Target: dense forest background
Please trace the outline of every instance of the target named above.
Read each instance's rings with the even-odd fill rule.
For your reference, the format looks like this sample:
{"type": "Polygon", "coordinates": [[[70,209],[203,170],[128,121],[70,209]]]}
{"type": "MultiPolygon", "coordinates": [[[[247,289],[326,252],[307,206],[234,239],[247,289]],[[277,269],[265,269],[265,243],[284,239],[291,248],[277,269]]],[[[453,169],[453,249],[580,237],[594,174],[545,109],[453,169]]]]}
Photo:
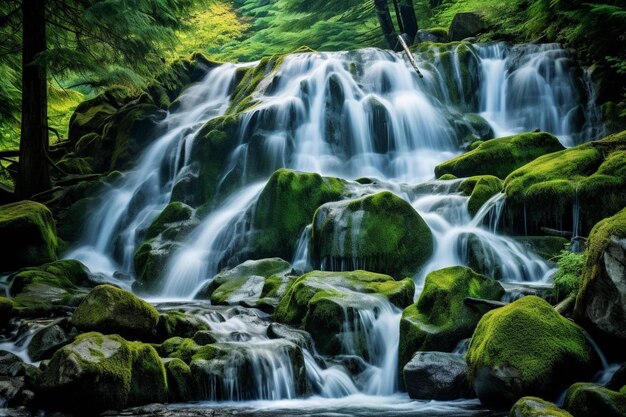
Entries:
{"type": "MultiPolygon", "coordinates": [[[[77,104],[111,86],[129,94],[137,94],[178,58],[199,51],[213,60],[239,62],[257,60],[264,56],[290,52],[304,46],[317,50],[344,50],[365,47],[386,47],[373,0],[347,0],[339,2],[316,0],[143,0],[138,10],[136,3],[123,0],[81,0],[73,11],[70,1],[48,0],[48,51],[40,59],[41,65],[47,65],[49,140],[53,143],[66,138],[69,119],[77,104]],[[88,33],[89,25],[96,25],[101,33],[88,33]],[[64,20],[63,13],[74,18],[64,20]],[[83,32],[90,36],[81,40],[83,32]]],[[[420,29],[447,29],[456,12],[480,11],[490,28],[478,41],[502,40],[512,42],[542,41],[559,42],[575,49],[578,58],[595,71],[594,76],[600,87],[601,102],[610,104],[604,108],[613,117],[626,118],[626,58],[625,41],[626,11],[621,0],[588,1],[582,0],[413,0],[420,29]]],[[[23,42],[23,17],[20,10],[21,1],[8,0],[0,6],[0,149],[17,149],[19,145],[22,84],[21,54],[23,42]]],[[[7,174],[0,170],[0,176],[7,180],[7,174]]],[[[391,16],[395,19],[394,7],[390,7],[391,16]]],[[[10,163],[3,160],[3,167],[10,163]]]]}

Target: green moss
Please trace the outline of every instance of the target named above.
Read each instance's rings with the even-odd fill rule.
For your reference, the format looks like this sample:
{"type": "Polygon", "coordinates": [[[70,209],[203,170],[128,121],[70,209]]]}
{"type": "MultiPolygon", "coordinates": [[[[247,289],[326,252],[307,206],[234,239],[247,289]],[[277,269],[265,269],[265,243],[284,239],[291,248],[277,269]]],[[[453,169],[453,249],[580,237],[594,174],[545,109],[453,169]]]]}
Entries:
{"type": "Polygon", "coordinates": [[[167,374],[168,390],[168,402],[180,402],[189,401],[192,397],[192,380],[191,371],[188,365],[177,357],[166,361],[165,366],[167,374]]]}
{"type": "Polygon", "coordinates": [[[203,330],[209,330],[209,325],[195,316],[178,311],[171,311],[160,315],[157,327],[157,338],[160,340],[166,340],[177,336],[185,338],[190,338],[197,332],[203,330]]]}
{"type": "Polygon", "coordinates": [[[468,209],[471,215],[475,215],[486,202],[492,197],[502,191],[503,187],[503,182],[498,177],[487,175],[471,177],[462,182],[459,189],[466,195],[470,196],[468,203],[468,209]]]}
{"type": "Polygon", "coordinates": [[[91,99],[83,102],[78,105],[70,120],[68,136],[71,143],[76,144],[80,138],[89,133],[101,133],[102,127],[108,118],[117,111],[117,103],[112,103],[109,96],[103,94],[91,99]]]}
{"type": "Polygon", "coordinates": [[[526,296],[506,306],[486,313],[480,321],[474,333],[466,357],[468,365],[468,376],[473,382],[482,403],[489,404],[504,404],[513,402],[522,396],[530,395],[549,396],[554,395],[567,384],[590,376],[594,372],[598,359],[581,328],[555,311],[553,307],[541,298],[534,296],[526,296]],[[501,374],[517,375],[514,379],[504,379],[499,383],[488,378],[497,378],[501,374]]]}
{"type": "Polygon", "coordinates": [[[113,409],[120,409],[134,405],[165,401],[167,389],[164,366],[155,351],[151,346],[136,342],[128,342],[117,335],[103,335],[99,333],[87,333],[77,337],[75,341],[57,351],[44,371],[41,380],[41,389],[46,402],[62,409],[90,413],[113,409]]]}
{"type": "Polygon", "coordinates": [[[13,315],[14,306],[14,302],[12,300],[5,297],[0,297],[0,326],[6,325],[13,315]]]}
{"type": "Polygon", "coordinates": [[[163,356],[179,359],[188,364],[190,364],[194,355],[196,354],[200,347],[195,341],[189,338],[174,337],[165,341],[160,347],[160,351],[163,356]]]}
{"type": "Polygon", "coordinates": [[[358,269],[363,266],[372,271],[391,275],[398,279],[415,275],[433,253],[432,234],[426,223],[408,202],[389,192],[383,192],[357,199],[327,204],[319,208],[315,213],[311,241],[311,261],[314,267],[323,267],[323,269],[333,269],[335,265],[342,265],[346,269],[358,269]]]}
{"type": "Polygon", "coordinates": [[[88,269],[81,263],[74,260],[62,260],[32,268],[25,268],[9,276],[9,292],[14,298],[16,312],[25,317],[42,316],[53,314],[66,306],[74,306],[78,304],[86,291],[78,286],[89,285],[88,269]]]}
{"type": "Polygon", "coordinates": [[[468,297],[499,301],[504,294],[504,290],[498,282],[486,276],[477,273],[466,267],[457,266],[443,269],[429,273],[426,278],[423,290],[417,302],[404,310],[400,325],[399,365],[401,369],[411,358],[416,351],[452,351],[462,339],[470,338],[482,315],[486,312],[486,308],[467,306],[463,301],[468,297]]]}
{"type": "Polygon", "coordinates": [[[78,410],[93,412],[124,408],[128,403],[132,374],[132,365],[131,352],[126,341],[117,335],[105,336],[98,333],[86,333],[78,337],[73,343],[62,348],[54,354],[49,364],[45,369],[42,378],[41,387],[47,402],[63,409],[78,410]]]}
{"type": "Polygon", "coordinates": [[[118,334],[133,339],[151,339],[155,337],[156,329],[159,319],[159,313],[154,307],[130,293],[110,285],[102,285],[93,289],[81,303],[72,316],[72,323],[81,330],[91,330],[118,334]]]}
{"type": "Polygon", "coordinates": [[[510,412],[509,417],[572,417],[572,415],[566,411],[559,408],[554,404],[536,397],[523,397],[514,404],[510,412]]]}
{"type": "Polygon", "coordinates": [[[597,222],[616,213],[626,205],[626,195],[623,191],[626,186],[626,131],[601,140],[540,157],[511,173],[505,180],[505,192],[507,196],[506,217],[516,230],[533,232],[539,231],[541,227],[550,227],[560,229],[563,224],[571,224],[574,204],[578,203],[580,223],[578,232],[583,236],[597,222]],[[523,224],[525,208],[527,221],[523,224]]]}
{"type": "MultiPolygon", "coordinates": [[[[582,270],[581,285],[574,312],[577,320],[591,325],[591,327],[604,333],[612,333],[606,328],[607,324],[590,323],[587,310],[593,310],[592,306],[598,293],[603,293],[607,292],[614,293],[618,292],[615,288],[610,278],[606,277],[604,257],[607,249],[611,243],[612,239],[620,240],[626,238],[626,207],[616,214],[597,223],[590,232],[585,254],[586,260],[582,270]],[[606,282],[607,280],[611,282],[607,287],[606,282]]],[[[606,305],[594,314],[595,321],[602,322],[608,319],[608,327],[615,320],[612,315],[607,316],[606,305]],[[606,319],[598,316],[606,316],[606,319]]]]}
{"type": "Polygon", "coordinates": [[[576,383],[569,388],[566,393],[564,408],[577,417],[609,417],[622,417],[626,416],[626,394],[610,390],[601,386],[589,383],[576,383]]]}
{"type": "Polygon", "coordinates": [[[279,169],[273,174],[257,200],[253,222],[253,228],[257,232],[253,240],[253,252],[257,258],[265,258],[275,256],[291,260],[296,241],[304,227],[312,222],[315,210],[324,203],[337,200],[342,196],[345,184],[344,180],[328,177],[323,177],[318,174],[296,172],[285,169],[279,169]]]}
{"type": "Polygon", "coordinates": [[[161,234],[166,229],[169,224],[182,222],[190,220],[192,218],[194,211],[191,207],[183,203],[175,201],[168,204],[159,215],[152,223],[149,227],[146,233],[145,239],[149,240],[154,238],[161,234]]]}
{"type": "MultiPolygon", "coordinates": [[[[209,285],[201,289],[195,297],[200,298],[210,298],[213,304],[229,305],[238,304],[254,305],[258,303],[263,295],[263,290],[266,280],[272,277],[272,282],[278,284],[276,281],[288,282],[287,274],[291,273],[292,269],[289,263],[279,258],[268,258],[270,259],[253,260],[247,261],[229,270],[217,274],[211,281],[209,285]]],[[[272,301],[270,296],[264,301],[266,304],[272,301]]],[[[276,298],[272,304],[278,303],[276,298]]],[[[275,299],[276,294],[272,294],[275,299]]]]}
{"type": "Polygon", "coordinates": [[[78,157],[64,156],[61,160],[57,162],[57,166],[66,173],[71,174],[85,175],[93,173],[93,161],[89,158],[82,158],[78,157]]]}
{"type": "Polygon", "coordinates": [[[554,276],[554,290],[557,301],[561,301],[571,295],[576,295],[580,286],[582,273],[585,262],[585,255],[581,253],[575,253],[568,251],[563,251],[558,255],[557,262],[558,269],[554,276]]]}
{"type": "Polygon", "coordinates": [[[383,298],[401,308],[411,303],[415,288],[412,279],[396,281],[389,276],[363,271],[341,272],[327,272],[313,271],[298,278],[289,288],[280,301],[274,313],[274,320],[284,323],[304,327],[314,338],[318,351],[328,354],[338,354],[341,346],[338,336],[342,329],[343,323],[359,310],[372,309],[383,298]]]}
{"type": "Polygon", "coordinates": [[[45,205],[31,201],[21,201],[21,202],[0,206],[0,235],[11,239],[4,244],[2,260],[0,268],[3,272],[13,271],[23,267],[37,265],[55,260],[58,243],[55,224],[52,214],[45,205]]]}
{"type": "Polygon", "coordinates": [[[437,166],[434,174],[439,177],[447,173],[460,177],[468,177],[476,175],[491,175],[504,179],[513,171],[543,155],[559,151],[563,149],[557,138],[547,133],[525,133],[509,137],[490,140],[481,144],[475,149],[437,166]]]}
{"type": "Polygon", "coordinates": [[[440,180],[446,181],[453,180],[457,179],[457,177],[451,174],[445,174],[438,178],[440,180]]]}
{"type": "Polygon", "coordinates": [[[166,402],[168,390],[166,371],[163,363],[154,348],[150,345],[138,342],[129,342],[128,345],[130,350],[132,366],[129,396],[128,401],[129,405],[138,405],[156,402],[166,402]]]}
{"type": "Polygon", "coordinates": [[[142,294],[153,294],[157,292],[162,284],[161,278],[164,276],[163,272],[169,259],[170,255],[180,248],[181,244],[175,241],[168,240],[164,240],[160,238],[154,238],[143,242],[137,249],[134,256],[134,263],[136,278],[133,289],[142,294]]]}

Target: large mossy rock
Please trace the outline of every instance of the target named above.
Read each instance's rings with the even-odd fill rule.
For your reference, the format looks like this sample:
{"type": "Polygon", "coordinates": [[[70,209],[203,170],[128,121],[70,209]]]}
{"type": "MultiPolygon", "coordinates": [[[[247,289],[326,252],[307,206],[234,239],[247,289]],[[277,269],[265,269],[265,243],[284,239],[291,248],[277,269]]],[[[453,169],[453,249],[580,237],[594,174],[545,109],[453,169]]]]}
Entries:
{"type": "Polygon", "coordinates": [[[556,137],[548,133],[525,133],[503,138],[490,140],[481,144],[475,149],[441,164],[435,167],[435,174],[437,178],[449,174],[459,177],[469,177],[479,175],[492,175],[504,180],[510,173],[541,156],[547,154],[560,151],[564,149],[556,137]]]}
{"type": "Polygon", "coordinates": [[[469,368],[469,377],[478,396],[483,404],[490,406],[510,406],[522,396],[535,396],[551,398],[573,382],[583,380],[592,376],[599,362],[596,354],[581,328],[558,313],[550,304],[537,296],[526,296],[506,306],[486,313],[480,321],[474,333],[466,357],[469,368]]]}
{"type": "Polygon", "coordinates": [[[170,257],[182,247],[180,243],[197,226],[198,220],[195,216],[195,210],[186,204],[176,201],[168,204],[146,230],[142,232],[145,240],[138,246],[133,259],[136,275],[136,280],[133,284],[133,289],[143,294],[153,294],[158,293],[162,285],[163,272],[170,257]]]}
{"type": "Polygon", "coordinates": [[[15,309],[22,316],[44,316],[59,312],[70,306],[77,306],[88,291],[82,287],[91,286],[90,275],[86,266],[75,260],[60,260],[36,267],[24,268],[9,276],[9,292],[13,298],[15,309]]]}
{"type": "Polygon", "coordinates": [[[428,225],[408,202],[389,192],[382,192],[358,199],[324,204],[315,213],[311,242],[311,262],[314,268],[329,270],[349,270],[366,268],[371,271],[387,274],[399,279],[416,274],[433,253],[433,237],[428,225]]]}
{"type": "MultiPolygon", "coordinates": [[[[352,322],[361,310],[378,310],[378,315],[384,308],[404,308],[412,302],[415,286],[411,279],[396,281],[390,276],[364,271],[338,272],[329,272],[313,271],[298,278],[289,288],[280,301],[274,313],[274,320],[290,325],[303,326],[315,340],[318,351],[327,354],[339,354],[342,349],[341,335],[345,322],[352,322]]],[[[356,345],[359,350],[365,346],[359,346],[361,341],[357,341],[356,345]]]]}
{"type": "Polygon", "coordinates": [[[103,335],[99,333],[87,333],[80,336],[72,343],[62,348],[55,353],[43,373],[40,384],[40,390],[47,404],[53,407],[83,413],[97,413],[107,410],[118,410],[128,406],[167,401],[167,385],[165,367],[153,347],[137,342],[129,342],[117,335],[103,335]]]}
{"type": "MultiPolygon", "coordinates": [[[[626,341],[626,207],[614,216],[601,221],[593,228],[589,236],[586,254],[586,261],[574,311],[576,319],[581,322],[610,346],[625,345],[626,341]]],[[[626,354],[622,349],[616,347],[615,351],[624,359],[626,354]]]]}
{"type": "Polygon", "coordinates": [[[168,312],[160,314],[157,326],[157,339],[163,341],[174,337],[191,338],[198,332],[210,329],[209,325],[204,321],[194,315],[179,311],[168,311],[168,312]]]}
{"type": "Polygon", "coordinates": [[[537,397],[523,397],[514,404],[510,411],[509,417],[573,417],[570,413],[558,407],[554,404],[537,397]]]}
{"type": "Polygon", "coordinates": [[[154,339],[159,318],[159,313],[153,306],[135,296],[131,293],[109,285],[102,285],[93,289],[80,304],[72,316],[72,323],[79,329],[85,331],[96,331],[108,334],[118,334],[132,340],[150,340],[154,339]]]}
{"type": "Polygon", "coordinates": [[[239,343],[217,343],[202,347],[194,356],[190,365],[193,384],[200,398],[215,400],[238,400],[283,399],[289,396],[300,396],[305,394],[307,389],[306,371],[302,349],[296,345],[286,340],[277,339],[265,342],[263,346],[265,354],[259,354],[254,347],[239,343]],[[291,375],[287,379],[283,379],[283,375],[291,375]]]}
{"type": "Polygon", "coordinates": [[[460,191],[465,195],[470,197],[468,201],[468,210],[471,215],[475,215],[485,203],[495,195],[501,192],[503,188],[503,181],[496,177],[491,175],[482,175],[468,178],[460,184],[460,191]]]}
{"type": "Polygon", "coordinates": [[[475,306],[471,307],[466,305],[464,299],[468,297],[499,301],[505,292],[502,286],[496,281],[486,276],[479,274],[468,268],[459,266],[442,269],[429,273],[426,278],[423,290],[417,302],[404,309],[400,325],[399,364],[401,369],[411,358],[416,351],[440,351],[449,352],[453,350],[461,340],[471,337],[473,332],[482,316],[487,310],[475,306]]]}
{"type": "Polygon", "coordinates": [[[564,408],[568,411],[575,417],[626,417],[626,390],[617,392],[595,384],[587,383],[576,383],[566,391],[564,408]]]}
{"type": "Polygon", "coordinates": [[[345,181],[330,177],[323,177],[318,174],[296,172],[284,169],[280,169],[273,174],[258,198],[254,212],[253,225],[256,234],[253,238],[252,251],[256,258],[262,258],[276,256],[286,259],[292,259],[294,247],[304,227],[313,222],[313,215],[318,208],[325,203],[340,199],[344,191],[345,181]]]}
{"type": "Polygon", "coordinates": [[[5,272],[13,271],[24,267],[38,265],[56,260],[56,253],[58,244],[54,219],[51,213],[45,205],[31,201],[21,201],[21,202],[0,206],[0,235],[6,238],[1,252],[0,271],[5,272]]]}
{"type": "Polygon", "coordinates": [[[285,292],[291,279],[292,268],[289,263],[279,258],[271,258],[259,260],[249,260],[229,270],[219,273],[200,289],[194,298],[210,298],[212,303],[216,305],[234,305],[238,304],[250,306],[261,306],[272,309],[276,307],[279,299],[285,292]],[[274,290],[271,295],[269,293],[272,289],[274,290]]]}
{"type": "Polygon", "coordinates": [[[586,235],[597,222],[613,215],[626,206],[626,130],[596,142],[592,142],[541,157],[514,171],[506,178],[505,185],[506,203],[504,216],[508,224],[516,233],[533,234],[541,234],[541,227],[545,227],[561,230],[563,226],[573,224],[575,211],[579,219],[578,233],[582,236],[586,235]]]}

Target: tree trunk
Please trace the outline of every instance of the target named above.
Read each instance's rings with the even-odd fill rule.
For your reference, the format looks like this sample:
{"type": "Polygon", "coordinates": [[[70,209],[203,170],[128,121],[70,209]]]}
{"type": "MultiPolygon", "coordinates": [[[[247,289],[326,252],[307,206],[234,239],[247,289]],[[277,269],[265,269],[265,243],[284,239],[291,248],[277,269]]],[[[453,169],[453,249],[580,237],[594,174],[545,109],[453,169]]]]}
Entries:
{"type": "Polygon", "coordinates": [[[378,19],[384,36],[390,49],[395,49],[397,45],[397,37],[393,23],[390,13],[387,0],[374,0],[375,7],[378,19]]]}
{"type": "Polygon", "coordinates": [[[398,2],[398,0],[393,0],[394,10],[396,15],[396,19],[398,23],[399,31],[400,33],[404,33],[404,27],[401,15],[400,8],[398,2]]]}
{"type": "Polygon", "coordinates": [[[46,157],[48,145],[47,110],[47,84],[46,69],[44,65],[37,65],[33,62],[39,54],[46,50],[46,31],[45,12],[46,0],[22,0],[23,26],[22,75],[22,108],[19,171],[16,186],[16,194],[19,199],[25,199],[50,188],[50,179],[48,162],[46,157]]]}
{"type": "Polygon", "coordinates": [[[413,0],[400,0],[400,12],[403,28],[403,32],[409,36],[410,43],[414,41],[416,34],[418,30],[418,26],[415,12],[413,4],[413,0]]]}

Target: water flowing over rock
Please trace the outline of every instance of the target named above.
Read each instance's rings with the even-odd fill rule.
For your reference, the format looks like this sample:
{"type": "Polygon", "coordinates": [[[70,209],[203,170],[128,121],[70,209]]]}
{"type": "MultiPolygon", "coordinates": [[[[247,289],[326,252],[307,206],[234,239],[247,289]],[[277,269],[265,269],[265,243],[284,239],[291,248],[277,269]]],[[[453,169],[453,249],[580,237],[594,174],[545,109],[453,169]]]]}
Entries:
{"type": "Polygon", "coordinates": [[[338,271],[361,269],[392,275],[398,279],[415,275],[432,254],[432,235],[426,223],[408,202],[387,191],[359,199],[325,204],[317,210],[313,219],[311,246],[311,262],[314,268],[323,270],[338,271]]]}
{"type": "MultiPolygon", "coordinates": [[[[425,322],[438,328],[444,350],[452,350],[461,339],[469,337],[481,315],[462,303],[466,295],[499,300],[503,288],[490,278],[513,282],[548,283],[552,266],[525,245],[498,232],[506,205],[501,182],[510,171],[542,154],[594,138],[598,131],[592,91],[586,91],[585,76],[559,45],[487,45],[457,42],[443,45],[419,44],[413,53],[425,79],[420,79],[402,55],[376,49],[326,53],[310,52],[271,57],[252,64],[213,66],[176,98],[166,94],[170,108],[155,128],[157,133],[131,171],[102,183],[101,193],[89,208],[84,234],[65,256],[77,259],[118,286],[159,297],[158,312],[131,299],[116,321],[140,317],[142,338],[152,341],[163,361],[150,368],[158,398],[136,397],[124,385],[136,375],[125,361],[123,376],[110,374],[108,366],[96,367],[124,390],[100,395],[111,405],[163,401],[161,393],[182,401],[290,400],[312,394],[312,401],[372,402],[373,396],[407,400],[395,395],[400,388],[399,372],[419,346],[401,349],[402,309],[412,309],[416,290],[428,274],[446,267],[459,267],[470,278],[449,287],[426,284],[422,296],[436,306],[425,322]],[[492,139],[536,130],[553,133],[526,133],[521,136],[546,139],[550,145],[499,170],[433,180],[434,168],[472,148],[476,154],[512,139],[492,139]],[[449,312],[441,305],[447,296],[454,299],[449,312]],[[459,265],[471,266],[490,279],[459,265]]],[[[81,371],[62,383],[54,379],[59,364],[78,363],[90,378],[92,368],[79,361],[81,342],[104,354],[96,362],[123,357],[135,346],[113,336],[84,335],[56,352],[45,375],[52,394],[84,381],[81,371]]],[[[130,326],[95,328],[102,331],[125,330],[130,326]]],[[[76,320],[84,313],[82,304],[75,313],[76,320]]],[[[149,360],[153,351],[141,345],[149,360]]]]}

